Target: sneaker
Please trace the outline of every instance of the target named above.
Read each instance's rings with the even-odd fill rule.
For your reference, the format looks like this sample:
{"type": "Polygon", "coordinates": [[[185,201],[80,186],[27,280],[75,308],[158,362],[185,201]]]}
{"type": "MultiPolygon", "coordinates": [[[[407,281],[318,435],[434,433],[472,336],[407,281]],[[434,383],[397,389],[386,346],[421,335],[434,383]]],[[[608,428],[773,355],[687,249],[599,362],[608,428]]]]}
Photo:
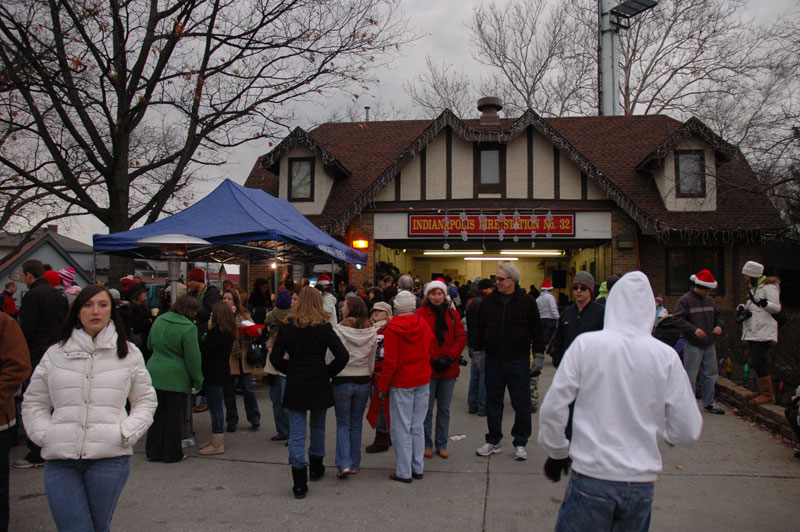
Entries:
{"type": "Polygon", "coordinates": [[[423,479],[424,478],[424,474],[422,473],[413,473],[412,471],[412,479],[419,480],[423,479]]]}
{"type": "Polygon", "coordinates": [[[41,467],[44,465],[44,461],[30,461],[26,458],[19,458],[14,461],[13,467],[17,469],[28,469],[41,467]]]}
{"type": "Polygon", "coordinates": [[[519,461],[523,461],[527,459],[528,456],[525,447],[521,446],[516,446],[515,449],[514,456],[515,460],[519,461]]]}
{"type": "Polygon", "coordinates": [[[476,450],[476,454],[480,456],[488,456],[494,454],[501,453],[502,449],[499,443],[497,445],[493,444],[487,442],[482,446],[476,450]]]}
{"type": "Polygon", "coordinates": [[[255,421],[251,423],[251,430],[254,431],[258,431],[260,428],[260,421],[255,421]]]}
{"type": "Polygon", "coordinates": [[[720,415],[724,415],[725,411],[722,409],[713,405],[714,404],[710,404],[703,408],[706,412],[715,414],[720,415]]]}
{"type": "Polygon", "coordinates": [[[337,478],[341,480],[347,479],[350,474],[351,474],[351,470],[346,468],[337,472],[337,478]]]}
{"type": "Polygon", "coordinates": [[[397,476],[395,472],[391,473],[389,477],[391,480],[409,484],[412,482],[412,478],[404,478],[397,476]]]}
{"type": "Polygon", "coordinates": [[[208,411],[208,406],[203,404],[199,404],[193,408],[193,412],[196,413],[201,413],[207,411],[208,411]]]}

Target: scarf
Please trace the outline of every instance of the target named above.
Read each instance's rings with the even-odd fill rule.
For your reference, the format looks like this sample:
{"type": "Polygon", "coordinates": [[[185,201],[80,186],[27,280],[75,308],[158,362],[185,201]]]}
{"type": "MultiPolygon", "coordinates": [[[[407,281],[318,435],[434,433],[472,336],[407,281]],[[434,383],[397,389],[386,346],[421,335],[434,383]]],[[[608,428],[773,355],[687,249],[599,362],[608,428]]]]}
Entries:
{"type": "Polygon", "coordinates": [[[435,317],[435,323],[434,332],[438,341],[438,345],[442,345],[445,341],[444,334],[448,329],[447,320],[446,318],[449,308],[446,301],[439,305],[433,305],[429,300],[428,305],[434,313],[435,317]]]}

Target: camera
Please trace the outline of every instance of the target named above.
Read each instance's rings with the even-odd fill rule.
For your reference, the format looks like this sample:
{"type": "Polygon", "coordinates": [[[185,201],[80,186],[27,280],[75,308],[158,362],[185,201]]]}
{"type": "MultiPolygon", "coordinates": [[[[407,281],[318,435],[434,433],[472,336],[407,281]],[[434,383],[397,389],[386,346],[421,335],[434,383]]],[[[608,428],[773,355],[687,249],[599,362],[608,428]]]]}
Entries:
{"type": "Polygon", "coordinates": [[[742,323],[748,319],[752,316],[752,311],[744,307],[738,307],[736,317],[735,319],[736,323],[742,323]]]}
{"type": "Polygon", "coordinates": [[[468,364],[468,362],[466,358],[462,355],[461,355],[458,360],[459,365],[462,366],[467,366],[468,364]]]}

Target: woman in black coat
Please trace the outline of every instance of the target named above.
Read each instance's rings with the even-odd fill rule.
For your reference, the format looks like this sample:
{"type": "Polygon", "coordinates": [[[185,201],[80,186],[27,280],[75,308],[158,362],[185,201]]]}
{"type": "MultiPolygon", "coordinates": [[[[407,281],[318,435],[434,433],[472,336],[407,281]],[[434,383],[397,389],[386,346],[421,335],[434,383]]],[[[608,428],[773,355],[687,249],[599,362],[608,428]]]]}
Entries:
{"type": "Polygon", "coordinates": [[[330,379],[344,369],[349,359],[349,354],[332,327],[322,306],[320,291],[306,286],[300,292],[297,304],[293,306],[287,318],[287,323],[281,324],[270,355],[270,361],[275,368],[286,375],[286,385],[283,398],[283,405],[289,413],[290,432],[288,446],[294,484],[293,491],[296,498],[303,498],[307,490],[307,468],[312,480],[317,480],[324,475],[323,458],[325,454],[325,426],[326,410],[335,404],[330,379]],[[307,423],[310,428],[310,440],[307,462],[305,448],[307,423]],[[335,359],[326,367],[326,353],[329,348],[335,359]]]}
{"type": "Polygon", "coordinates": [[[200,348],[202,360],[203,385],[211,418],[212,432],[210,441],[200,444],[198,454],[202,455],[221,454],[225,452],[223,431],[224,421],[223,399],[225,385],[230,373],[229,362],[230,355],[237,330],[234,313],[227,303],[221,301],[214,304],[208,330],[200,341],[200,348]]]}

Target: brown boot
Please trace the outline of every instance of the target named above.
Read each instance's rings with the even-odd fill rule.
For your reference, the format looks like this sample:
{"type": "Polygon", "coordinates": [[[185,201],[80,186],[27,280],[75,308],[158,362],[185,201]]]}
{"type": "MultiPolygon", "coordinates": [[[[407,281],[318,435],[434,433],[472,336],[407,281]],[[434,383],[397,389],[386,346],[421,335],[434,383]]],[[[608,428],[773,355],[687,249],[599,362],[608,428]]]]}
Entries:
{"type": "Polygon", "coordinates": [[[759,404],[774,404],[775,398],[773,391],[772,382],[771,377],[758,378],[759,389],[763,390],[760,395],[749,402],[754,405],[759,404]]]}
{"type": "Polygon", "coordinates": [[[384,452],[388,451],[391,444],[390,439],[389,433],[376,432],[375,439],[373,443],[365,448],[366,453],[377,453],[384,452]]]}
{"type": "Polygon", "coordinates": [[[198,454],[201,455],[207,455],[222,454],[225,452],[224,443],[224,434],[212,434],[211,436],[210,445],[207,446],[201,449],[198,454]]]}

